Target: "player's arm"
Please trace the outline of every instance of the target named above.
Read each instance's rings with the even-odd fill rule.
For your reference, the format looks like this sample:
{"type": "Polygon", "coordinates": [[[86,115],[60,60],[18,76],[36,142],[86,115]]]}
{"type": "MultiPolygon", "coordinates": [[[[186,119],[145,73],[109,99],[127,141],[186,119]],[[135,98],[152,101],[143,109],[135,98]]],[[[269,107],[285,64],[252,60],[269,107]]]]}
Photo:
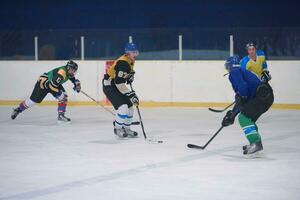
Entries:
{"type": "Polygon", "coordinates": [[[245,56],[240,62],[240,67],[243,69],[247,69],[247,64],[249,60],[248,56],[245,56]]]}
{"type": "Polygon", "coordinates": [[[248,92],[248,85],[244,80],[243,78],[240,70],[235,70],[231,72],[229,78],[233,88],[236,94],[247,98],[248,92]]]}
{"type": "Polygon", "coordinates": [[[233,124],[236,116],[238,115],[243,104],[246,101],[247,97],[247,93],[248,87],[247,83],[243,80],[241,72],[238,70],[236,70],[231,72],[229,78],[233,88],[236,94],[235,99],[235,104],[233,109],[228,111],[224,117],[222,121],[222,126],[224,126],[225,127],[233,124]]]}
{"type": "Polygon", "coordinates": [[[74,84],[73,90],[79,93],[81,90],[81,82],[77,79],[75,77],[72,77],[68,79],[74,84]]]}
{"type": "Polygon", "coordinates": [[[268,67],[265,56],[262,51],[262,56],[263,54],[264,58],[262,65],[262,70],[263,68],[261,80],[264,82],[267,82],[271,80],[272,78],[268,69],[268,67]]]}
{"type": "Polygon", "coordinates": [[[115,68],[115,77],[114,81],[117,88],[120,92],[128,97],[132,102],[134,104],[138,105],[139,101],[137,96],[134,91],[132,91],[126,86],[126,82],[131,71],[131,68],[129,64],[125,61],[120,60],[120,61],[117,62],[115,68]]]}

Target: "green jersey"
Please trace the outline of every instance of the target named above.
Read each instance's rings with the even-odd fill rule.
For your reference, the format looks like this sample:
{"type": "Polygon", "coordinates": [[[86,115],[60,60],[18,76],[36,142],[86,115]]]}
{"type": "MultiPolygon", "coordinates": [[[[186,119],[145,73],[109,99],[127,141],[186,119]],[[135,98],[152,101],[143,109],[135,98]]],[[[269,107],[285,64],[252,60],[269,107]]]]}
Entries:
{"type": "Polygon", "coordinates": [[[74,77],[70,78],[68,72],[65,65],[60,67],[56,68],[44,74],[43,76],[47,77],[47,78],[49,82],[49,89],[53,91],[54,92],[58,92],[59,90],[59,86],[61,85],[70,79],[72,82],[76,80],[75,79],[74,77]]]}

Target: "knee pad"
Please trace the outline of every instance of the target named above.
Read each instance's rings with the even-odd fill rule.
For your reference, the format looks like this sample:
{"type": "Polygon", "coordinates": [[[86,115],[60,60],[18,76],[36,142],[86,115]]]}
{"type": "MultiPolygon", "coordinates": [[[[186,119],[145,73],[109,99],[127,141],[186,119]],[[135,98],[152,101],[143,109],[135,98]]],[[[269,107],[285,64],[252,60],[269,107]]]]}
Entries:
{"type": "Polygon", "coordinates": [[[128,113],[129,109],[127,104],[124,104],[120,106],[117,110],[116,114],[119,115],[117,114],[122,115],[128,115],[128,113]]]}
{"type": "Polygon", "coordinates": [[[68,96],[66,92],[62,92],[60,96],[57,97],[58,102],[61,103],[67,103],[68,99],[68,96]]]}
{"type": "Polygon", "coordinates": [[[29,108],[36,104],[37,103],[33,101],[29,98],[24,101],[24,102],[27,108],[29,108]]]}
{"type": "Polygon", "coordinates": [[[132,105],[128,110],[128,115],[131,119],[133,116],[134,112],[134,108],[132,105]]]}

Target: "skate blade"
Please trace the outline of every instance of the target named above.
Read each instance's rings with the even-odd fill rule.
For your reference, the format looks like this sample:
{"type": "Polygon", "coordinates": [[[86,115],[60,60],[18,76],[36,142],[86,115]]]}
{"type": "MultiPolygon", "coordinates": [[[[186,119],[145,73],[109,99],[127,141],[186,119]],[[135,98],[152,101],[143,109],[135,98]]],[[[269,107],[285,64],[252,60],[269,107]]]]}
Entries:
{"type": "Polygon", "coordinates": [[[130,138],[127,137],[119,136],[115,134],[114,133],[115,138],[119,140],[128,140],[130,138]]]}
{"type": "Polygon", "coordinates": [[[128,138],[139,138],[138,134],[137,136],[128,135],[128,138]]]}
{"type": "Polygon", "coordinates": [[[63,125],[66,124],[64,125],[69,124],[72,122],[70,121],[57,121],[57,124],[59,125],[63,125]]]}
{"type": "Polygon", "coordinates": [[[258,151],[252,154],[246,154],[245,157],[247,159],[253,159],[262,158],[263,157],[263,153],[262,150],[260,151],[258,151]]]}

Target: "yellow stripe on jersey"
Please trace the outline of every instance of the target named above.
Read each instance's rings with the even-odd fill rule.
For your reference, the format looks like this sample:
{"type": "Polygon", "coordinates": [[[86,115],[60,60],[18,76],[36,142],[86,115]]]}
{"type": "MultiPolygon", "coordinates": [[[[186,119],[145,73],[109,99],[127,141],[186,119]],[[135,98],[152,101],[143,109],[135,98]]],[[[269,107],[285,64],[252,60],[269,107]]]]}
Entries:
{"type": "Polygon", "coordinates": [[[134,62],[131,61],[125,53],[124,55],[123,55],[116,60],[114,61],[113,65],[108,68],[107,73],[111,79],[114,79],[116,75],[115,72],[115,68],[118,61],[123,60],[121,61],[126,61],[129,65],[131,67],[131,71],[133,71],[134,62]]]}
{"type": "Polygon", "coordinates": [[[50,82],[49,87],[50,89],[55,92],[59,92],[58,88],[56,88],[53,86],[52,85],[50,82]]]}

